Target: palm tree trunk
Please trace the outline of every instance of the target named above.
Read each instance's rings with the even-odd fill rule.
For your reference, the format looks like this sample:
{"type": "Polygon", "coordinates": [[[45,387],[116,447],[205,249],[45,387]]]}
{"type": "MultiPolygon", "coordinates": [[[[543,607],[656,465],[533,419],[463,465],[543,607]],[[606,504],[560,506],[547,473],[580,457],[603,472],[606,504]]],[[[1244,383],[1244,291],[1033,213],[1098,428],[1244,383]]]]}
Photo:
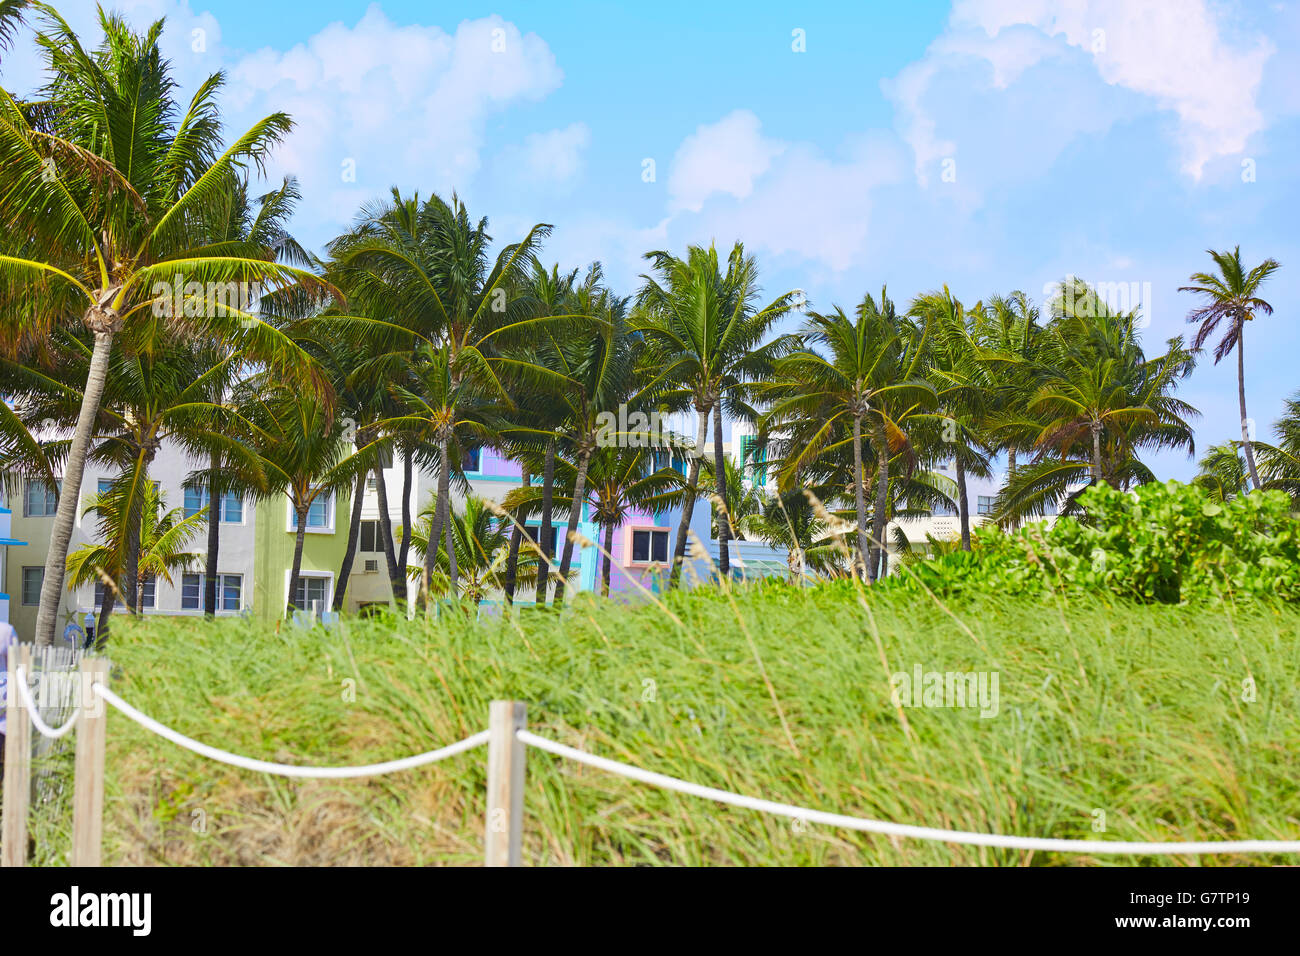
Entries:
{"type": "Polygon", "coordinates": [[[203,606],[205,617],[214,617],[217,606],[217,583],[219,552],[221,498],[218,492],[220,469],[220,455],[215,453],[210,457],[210,472],[207,484],[209,496],[207,523],[207,541],[205,561],[203,606]]]}
{"type": "Polygon", "coordinates": [[[854,439],[854,490],[855,494],[857,554],[856,561],[859,567],[859,576],[866,579],[867,556],[869,552],[868,536],[866,530],[866,514],[865,491],[866,479],[863,464],[862,425],[862,415],[857,415],[854,419],[853,427],[854,439]]]}
{"type": "Polygon", "coordinates": [[[358,543],[366,476],[363,472],[356,479],[350,517],[348,539],[333,598],[332,610],[339,613],[343,610],[347,589],[358,543]]]}
{"type": "Polygon", "coordinates": [[[456,546],[456,531],[454,517],[452,512],[450,500],[448,500],[446,508],[445,527],[445,549],[447,554],[449,569],[449,594],[452,599],[458,599],[458,570],[456,546]]]}
{"type": "Polygon", "coordinates": [[[1261,486],[1256,467],[1255,460],[1249,434],[1244,383],[1244,328],[1238,336],[1237,344],[1239,399],[1243,451],[1254,490],[1259,490],[1261,486]]]}
{"type": "MultiPolygon", "coordinates": [[[[516,520],[511,522],[511,533],[504,585],[504,600],[507,605],[512,605],[516,588],[519,551],[522,543],[522,532],[519,522],[516,520]]],[[[527,488],[531,483],[531,477],[525,469],[521,476],[522,487],[527,488]]]]}
{"type": "Polygon", "coordinates": [[[577,534],[586,492],[586,480],[591,454],[589,449],[584,448],[579,454],[579,462],[568,521],[564,547],[555,592],[555,604],[562,602],[567,577],[571,564],[575,545],[571,535],[577,534]]]}
{"type": "Polygon", "coordinates": [[[411,515],[411,500],[413,488],[413,462],[408,448],[403,450],[403,467],[402,504],[401,512],[402,518],[402,531],[398,555],[398,564],[404,574],[407,567],[412,528],[411,515]]]}
{"type": "Polygon", "coordinates": [[[682,512],[676,537],[673,555],[673,565],[669,582],[669,590],[674,589],[679,584],[686,548],[687,539],[698,490],[698,481],[701,458],[705,452],[709,407],[698,410],[698,421],[696,442],[692,452],[686,488],[683,495],[682,512]]]}
{"type": "Polygon", "coordinates": [[[959,520],[962,550],[970,552],[971,550],[969,502],[965,468],[959,451],[955,457],[956,475],[958,490],[959,520]]]}
{"type": "Polygon", "coordinates": [[[394,601],[402,605],[405,595],[405,578],[404,567],[398,564],[394,543],[383,467],[376,467],[374,471],[376,478],[376,485],[379,513],[379,518],[387,569],[394,601]]]}
{"type": "Polygon", "coordinates": [[[1091,471],[1092,485],[1098,485],[1101,481],[1101,474],[1100,423],[1094,422],[1091,426],[1093,451],[1092,456],[1091,471]]]}
{"type": "Polygon", "coordinates": [[[449,484],[448,440],[444,438],[439,441],[440,458],[436,505],[426,549],[420,600],[422,602],[431,597],[432,579],[448,504],[449,484]]]}
{"type": "Polygon", "coordinates": [[[553,437],[547,441],[544,465],[542,495],[542,504],[539,534],[539,544],[547,560],[540,560],[536,587],[536,605],[542,607],[546,606],[548,586],[549,562],[554,556],[551,544],[553,497],[556,445],[553,437]]]}
{"type": "Polygon", "coordinates": [[[721,402],[715,407],[713,416],[715,479],[715,490],[720,500],[718,520],[719,563],[720,573],[724,580],[730,577],[729,551],[728,544],[730,540],[730,513],[728,507],[727,485],[723,447],[723,427],[721,402]]]}
{"type": "Polygon", "coordinates": [[[297,526],[294,551],[289,584],[289,592],[285,616],[291,618],[295,607],[293,600],[299,583],[301,579],[301,564],[304,545],[308,508],[295,504],[295,511],[297,519],[297,526]]]}
{"type": "Polygon", "coordinates": [[[114,331],[95,331],[93,349],[77,422],[65,466],[63,480],[46,559],[35,631],[35,643],[39,646],[50,646],[54,640],[58,616],[58,608],[62,598],[68,548],[79,504],[79,495],[86,459],[105,384],[114,331]]]}
{"type": "Polygon", "coordinates": [[[881,543],[884,538],[886,526],[886,509],[888,497],[889,463],[889,449],[886,427],[883,420],[877,424],[877,441],[878,473],[875,504],[873,513],[871,551],[868,563],[868,580],[874,583],[878,579],[880,559],[881,543]]]}
{"type": "Polygon", "coordinates": [[[107,636],[109,619],[116,602],[116,595],[110,592],[110,588],[104,587],[104,599],[97,622],[94,640],[96,649],[103,649],[107,636]]]}
{"type": "Polygon", "coordinates": [[[134,495],[128,516],[127,535],[122,583],[126,607],[131,614],[136,614],[139,609],[139,564],[142,511],[141,495],[134,495]]]}
{"type": "Polygon", "coordinates": [[[139,571],[144,500],[149,480],[149,469],[153,459],[155,446],[147,441],[140,453],[139,465],[136,473],[138,486],[137,493],[133,495],[130,513],[128,519],[128,531],[123,584],[126,588],[127,608],[133,614],[141,613],[142,588],[139,571]]]}
{"type": "MultiPolygon", "coordinates": [[[[1016,446],[1012,445],[1007,448],[1008,467],[1007,470],[1007,484],[1009,485],[1017,469],[1018,462],[1016,446]]],[[[1013,529],[1019,527],[1019,518],[1012,517],[1011,526],[1013,529]]]]}
{"type": "Polygon", "coordinates": [[[614,528],[613,524],[606,524],[603,546],[604,550],[602,572],[602,596],[608,597],[610,590],[613,540],[614,528]]]}

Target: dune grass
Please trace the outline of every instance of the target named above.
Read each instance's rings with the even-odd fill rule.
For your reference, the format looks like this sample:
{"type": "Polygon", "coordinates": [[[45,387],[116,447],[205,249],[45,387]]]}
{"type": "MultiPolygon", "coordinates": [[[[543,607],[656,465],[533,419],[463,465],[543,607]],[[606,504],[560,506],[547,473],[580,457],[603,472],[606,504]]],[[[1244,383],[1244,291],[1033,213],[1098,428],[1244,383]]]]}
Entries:
{"type": "MultiPolygon", "coordinates": [[[[1288,608],[1198,609],[1085,600],[1064,604],[974,598],[947,610],[926,596],[866,595],[843,583],[803,589],[771,584],[739,589],[733,598],[705,590],[669,596],[666,610],[650,604],[630,607],[579,594],[564,613],[524,612],[516,622],[448,613],[438,622],[350,619],[334,630],[275,628],[250,620],[148,620],[118,627],[112,649],[115,690],[147,713],[202,741],[247,755],[294,763],[353,764],[400,757],[455,741],[484,728],[491,698],[526,700],[531,730],[596,753],[720,788],[830,811],[953,829],[1088,839],[1169,840],[1298,839],[1300,612],[1288,608]],[[891,701],[889,673],[928,670],[997,672],[998,716],[983,719],[976,708],[899,708],[891,701]]],[[[189,754],[116,714],[110,715],[105,860],[116,864],[475,864],[481,860],[485,750],[474,751],[429,768],[361,781],[292,782],[225,767],[189,754]]],[[[532,750],[528,756],[524,861],[530,864],[798,864],[1195,865],[1294,862],[1280,857],[1125,857],[1031,853],[948,845],[837,831],[658,791],[532,750]]],[[[46,846],[51,861],[65,848],[46,846]]]]}

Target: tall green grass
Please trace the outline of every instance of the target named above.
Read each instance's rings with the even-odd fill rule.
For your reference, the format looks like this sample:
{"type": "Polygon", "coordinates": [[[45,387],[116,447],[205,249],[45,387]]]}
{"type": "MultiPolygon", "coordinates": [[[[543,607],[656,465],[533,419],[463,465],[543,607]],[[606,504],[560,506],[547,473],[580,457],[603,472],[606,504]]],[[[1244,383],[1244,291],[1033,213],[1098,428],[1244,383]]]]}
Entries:
{"type": "MultiPolygon", "coordinates": [[[[450,743],[485,727],[490,699],[526,700],[531,730],[596,753],[708,785],[818,809],[950,829],[1101,840],[1298,839],[1300,612],[1290,608],[1201,609],[1080,601],[1068,604],[976,599],[946,609],[929,597],[859,594],[847,583],[800,589],[768,583],[724,595],[702,589],[667,597],[667,608],[604,603],[579,593],[564,612],[525,612],[515,621],[446,613],[440,621],[348,620],[334,630],[276,628],[253,621],[148,620],[115,629],[113,685],[129,702],[188,735],[237,753],[294,763],[354,764],[398,757],[450,743]],[[970,709],[898,708],[890,700],[889,672],[911,672],[918,662],[926,671],[997,671],[1001,710],[989,720],[970,709]]],[[[106,862],[142,864],[468,864],[481,860],[485,751],[477,750],[429,768],[364,781],[299,783],[224,767],[172,746],[114,712],[109,719],[106,862]]],[[[531,864],[1198,864],[1296,862],[1282,857],[1125,857],[1031,853],[903,840],[807,825],[656,790],[534,751],[528,753],[524,860],[531,864]]]]}

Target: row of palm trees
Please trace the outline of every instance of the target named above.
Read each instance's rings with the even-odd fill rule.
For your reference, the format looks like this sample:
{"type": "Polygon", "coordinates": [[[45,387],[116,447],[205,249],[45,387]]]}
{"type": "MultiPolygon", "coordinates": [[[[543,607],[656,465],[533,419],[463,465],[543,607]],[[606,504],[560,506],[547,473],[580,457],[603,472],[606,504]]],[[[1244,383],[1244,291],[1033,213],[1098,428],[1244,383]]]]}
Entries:
{"type": "MultiPolygon", "coordinates": [[[[1022,292],[964,305],[946,287],[897,306],[883,289],[850,311],[806,312],[797,289],[763,300],[756,261],[738,242],[724,258],[714,246],[647,253],[648,272],[634,297],[612,291],[599,266],[564,272],[539,260],[547,223],[500,244],[459,199],[399,192],[365,207],[319,259],[303,250],[286,228],[299,195],[293,179],[258,197],[249,185],[293,122],[277,112],[228,142],[219,122],[217,73],[183,104],[158,46],[161,21],[140,35],[102,11],[103,44],[88,51],[54,9],[35,4],[50,82],[27,101],[0,89],[0,392],[0,469],[6,478],[62,478],[36,629],[39,642],[52,640],[85,462],[109,463],[120,476],[97,503],[107,548],[95,560],[135,610],[147,568],[157,571],[146,528],[157,528],[148,470],[164,441],[205,464],[190,477],[208,492],[206,608],[214,608],[223,495],[288,497],[298,525],[289,594],[297,591],[310,509],[336,492],[352,493],[348,543],[334,598],[340,609],[356,550],[366,478],[377,485],[382,546],[395,601],[416,575],[418,599],[501,590],[508,602],[530,585],[538,603],[564,600],[584,505],[604,535],[603,587],[608,591],[613,533],[635,509],[679,509],[668,585],[678,584],[694,510],[704,494],[714,515],[721,575],[730,575],[728,539],[749,536],[786,544],[796,565],[876,578],[887,572],[887,523],[943,505],[959,511],[963,547],[971,547],[967,478],[990,476],[997,456],[1007,457],[1009,478],[995,506],[1000,520],[1011,525],[1058,505],[1069,512],[1082,485],[1104,481],[1122,488],[1154,478],[1139,456],[1152,449],[1192,447],[1191,408],[1173,394],[1216,324],[1228,323],[1216,358],[1241,348],[1243,323],[1269,310],[1258,291],[1277,263],[1244,270],[1239,253],[1214,254],[1219,273],[1193,276],[1201,329],[1191,349],[1175,338],[1154,358],[1143,351],[1137,314],[1110,309],[1085,282],[1069,278],[1043,314],[1022,292]],[[526,478],[501,517],[471,499],[457,515],[451,501],[468,490],[465,461],[487,448],[516,460],[526,478]],[[639,433],[602,441],[603,424],[626,409],[694,417],[695,435],[675,447],[646,447],[639,433]],[[726,420],[752,422],[758,439],[738,466],[723,455],[726,420]],[[438,475],[428,508],[413,500],[418,470],[438,475]],[[848,561],[823,541],[842,522],[850,541],[848,561]],[[757,495],[752,476],[760,467],[776,477],[776,495],[757,495]],[[384,471],[400,456],[402,486],[389,489],[384,471]],[[228,293],[253,287],[254,302],[228,293]],[[523,527],[538,521],[536,544],[523,527]]],[[[1256,487],[1251,441],[1241,442],[1256,487]]]]}

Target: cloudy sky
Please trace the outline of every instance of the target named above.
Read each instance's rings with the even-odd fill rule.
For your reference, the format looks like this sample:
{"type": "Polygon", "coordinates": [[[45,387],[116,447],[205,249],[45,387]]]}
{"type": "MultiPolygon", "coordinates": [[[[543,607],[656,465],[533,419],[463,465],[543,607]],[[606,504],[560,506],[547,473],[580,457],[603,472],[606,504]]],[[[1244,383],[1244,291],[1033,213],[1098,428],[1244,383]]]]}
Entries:
{"type": "MultiPolygon", "coordinates": [[[[1067,273],[1139,291],[1151,350],[1184,331],[1190,298],[1176,288],[1209,262],[1204,250],[1239,245],[1251,264],[1271,255],[1284,265],[1266,292],[1277,313],[1253,323],[1247,334],[1248,401],[1264,438],[1285,397],[1300,388],[1300,258],[1294,223],[1300,206],[1300,9],[1293,3],[1178,0],[958,0],[952,3],[675,3],[470,3],[226,0],[125,0],[111,5],[139,27],[165,16],[165,48],[187,89],[216,69],[228,76],[224,101],[232,136],[273,109],[290,112],[298,125],[269,172],[298,176],[306,195],[294,227],[315,248],[348,225],[360,204],[390,191],[459,193],[505,242],[539,221],[555,224],[544,258],[572,268],[599,259],[616,285],[633,292],[646,250],[742,239],[759,258],[768,292],[804,289],[813,308],[852,304],[885,284],[897,302],[946,283],[965,303],[1020,288],[1036,298],[1067,273]]],[[[1204,415],[1197,424],[1198,448],[1236,435],[1235,362],[1214,367],[1208,355],[1183,390],[1204,415]]],[[[2,85],[21,94],[37,85],[41,66],[25,37],[0,65],[2,85]]],[[[69,0],[55,5],[89,40],[96,36],[94,4],[69,0]]],[[[1195,466],[1179,454],[1154,460],[1162,475],[1187,478],[1195,466]]]]}

